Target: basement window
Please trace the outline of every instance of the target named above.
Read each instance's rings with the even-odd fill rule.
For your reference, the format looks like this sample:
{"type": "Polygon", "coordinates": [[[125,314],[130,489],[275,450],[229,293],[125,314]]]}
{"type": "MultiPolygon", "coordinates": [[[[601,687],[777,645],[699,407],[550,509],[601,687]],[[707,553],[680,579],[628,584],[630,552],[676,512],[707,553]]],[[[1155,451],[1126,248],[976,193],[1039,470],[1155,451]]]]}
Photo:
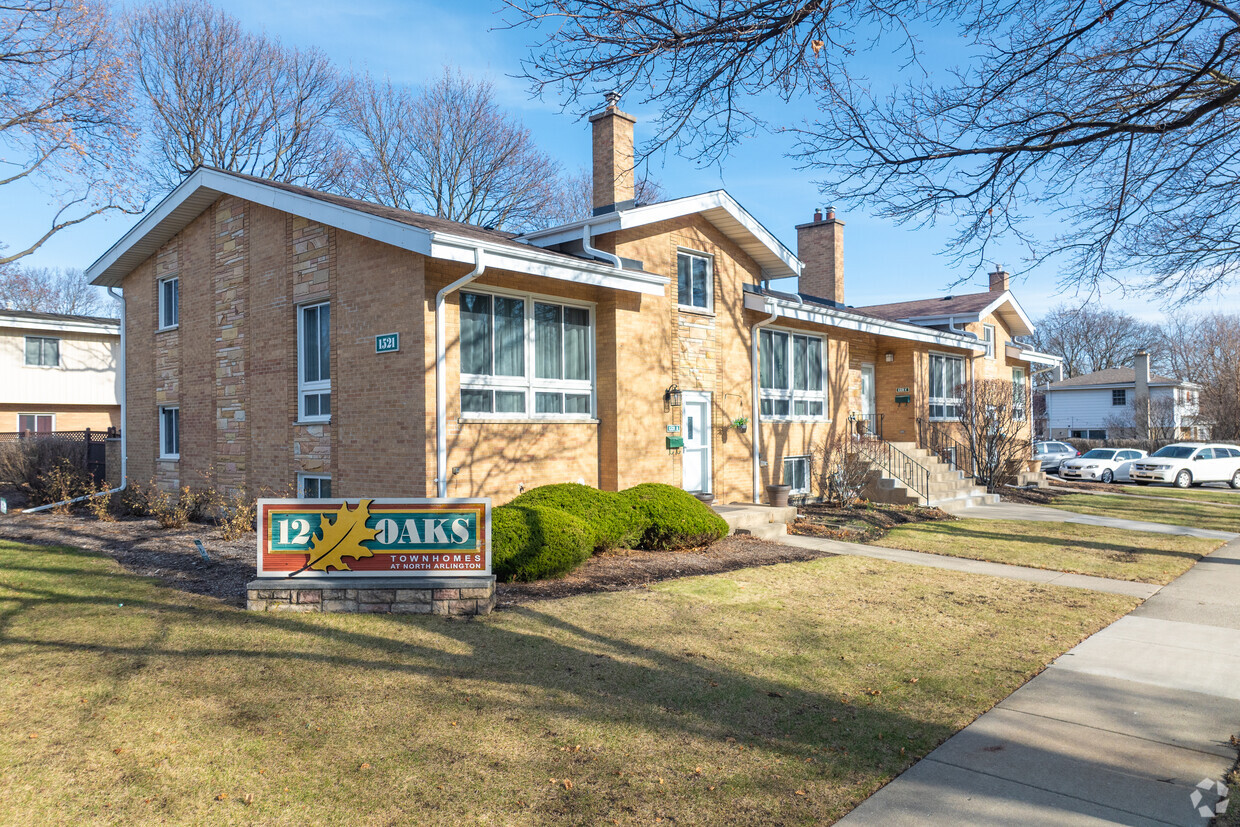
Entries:
{"type": "Polygon", "coordinates": [[[809,494],[810,466],[810,459],[807,455],[797,457],[788,457],[783,460],[783,474],[782,483],[790,486],[790,494],[797,495],[809,494]]]}
{"type": "Polygon", "coordinates": [[[300,474],[298,478],[298,499],[328,499],[332,497],[331,476],[300,474]]]}
{"type": "Polygon", "coordinates": [[[760,412],[763,417],[780,420],[815,420],[824,418],[826,407],[826,369],[824,359],[824,342],[822,338],[776,329],[761,329],[759,338],[760,384],[761,391],[760,412]]]}
{"type": "Polygon", "coordinates": [[[532,295],[462,292],[460,302],[461,414],[484,414],[515,418],[564,417],[590,418],[593,414],[594,386],[594,331],[592,307],[544,299],[532,295]]]}

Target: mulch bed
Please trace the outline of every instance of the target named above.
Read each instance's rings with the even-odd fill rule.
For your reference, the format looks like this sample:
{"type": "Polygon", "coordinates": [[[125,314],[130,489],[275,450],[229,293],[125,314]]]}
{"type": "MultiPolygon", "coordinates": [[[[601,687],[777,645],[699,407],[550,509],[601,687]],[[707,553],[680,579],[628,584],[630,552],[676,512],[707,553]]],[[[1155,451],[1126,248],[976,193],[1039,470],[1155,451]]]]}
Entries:
{"type": "Polygon", "coordinates": [[[957,519],[938,508],[867,503],[850,508],[843,508],[820,503],[798,505],[798,520],[788,528],[791,533],[852,542],[868,542],[879,538],[893,527],[911,523],[957,519]]]}
{"type": "MultiPolygon", "coordinates": [[[[192,524],[186,529],[162,529],[155,520],[130,518],[105,523],[80,515],[40,515],[15,514],[0,519],[0,539],[40,545],[68,546],[109,555],[131,573],[157,578],[166,585],[187,592],[213,597],[229,605],[244,607],[245,584],[255,577],[256,538],[253,533],[234,541],[223,541],[213,526],[192,524]],[[193,540],[201,540],[211,560],[204,562],[193,540]]],[[[633,589],[664,580],[823,557],[829,553],[731,535],[706,548],[659,552],[620,550],[595,555],[566,578],[532,583],[497,583],[497,602],[500,607],[583,594],[633,589]]]]}
{"type": "Polygon", "coordinates": [[[589,593],[629,590],[670,579],[724,572],[751,567],[811,560],[835,555],[817,550],[792,546],[733,534],[707,547],[676,551],[617,550],[596,554],[564,578],[526,583],[497,583],[497,605],[501,608],[539,600],[554,599],[589,593]]]}

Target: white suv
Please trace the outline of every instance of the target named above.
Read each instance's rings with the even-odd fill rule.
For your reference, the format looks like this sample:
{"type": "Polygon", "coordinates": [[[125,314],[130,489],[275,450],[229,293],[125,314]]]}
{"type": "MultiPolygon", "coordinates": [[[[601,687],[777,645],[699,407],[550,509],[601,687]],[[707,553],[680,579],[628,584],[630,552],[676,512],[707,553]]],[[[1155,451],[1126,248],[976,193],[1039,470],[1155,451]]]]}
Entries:
{"type": "Polygon", "coordinates": [[[1181,489],[1207,482],[1229,482],[1232,488],[1240,490],[1240,446],[1194,443],[1177,443],[1163,447],[1148,457],[1133,463],[1130,476],[1139,486],[1155,482],[1172,483],[1181,489]]]}

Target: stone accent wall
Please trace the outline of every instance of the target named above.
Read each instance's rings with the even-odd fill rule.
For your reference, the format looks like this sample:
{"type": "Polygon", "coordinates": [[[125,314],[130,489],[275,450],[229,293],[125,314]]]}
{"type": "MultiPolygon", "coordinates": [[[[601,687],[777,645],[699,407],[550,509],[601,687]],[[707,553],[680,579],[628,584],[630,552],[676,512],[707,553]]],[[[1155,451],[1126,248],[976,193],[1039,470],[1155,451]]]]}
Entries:
{"type": "Polygon", "coordinates": [[[274,588],[265,588],[263,581],[253,581],[247,585],[247,609],[254,611],[293,612],[383,613],[451,615],[468,615],[489,614],[495,606],[494,582],[492,578],[486,586],[446,588],[334,588],[312,587],[288,588],[286,581],[277,581],[274,588]]]}
{"type": "Polygon", "coordinates": [[[246,487],[249,426],[247,419],[247,327],[244,322],[248,309],[249,285],[249,249],[246,202],[235,198],[225,198],[217,206],[214,213],[214,283],[216,442],[214,476],[215,483],[226,490],[233,491],[246,487]]]}

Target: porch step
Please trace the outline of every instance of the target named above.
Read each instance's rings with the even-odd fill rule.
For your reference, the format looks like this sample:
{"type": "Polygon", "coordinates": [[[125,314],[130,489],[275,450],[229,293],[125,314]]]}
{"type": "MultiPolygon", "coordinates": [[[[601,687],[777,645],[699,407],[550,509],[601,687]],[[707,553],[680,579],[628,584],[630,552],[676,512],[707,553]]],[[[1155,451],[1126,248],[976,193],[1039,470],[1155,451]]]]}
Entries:
{"type": "Polygon", "coordinates": [[[796,508],[792,506],[778,508],[766,505],[742,503],[711,506],[727,523],[731,534],[745,534],[764,539],[773,539],[786,535],[787,524],[795,521],[797,514],[796,508]]]}
{"type": "Polygon", "coordinates": [[[892,446],[906,454],[924,467],[928,474],[927,490],[920,493],[912,490],[906,481],[892,475],[876,463],[871,463],[872,474],[864,494],[873,501],[891,504],[917,505],[937,507],[950,513],[957,513],[977,505],[998,502],[998,495],[986,492],[985,488],[975,484],[972,479],[966,479],[962,471],[953,469],[928,450],[920,448],[911,442],[892,442],[892,446]]]}

